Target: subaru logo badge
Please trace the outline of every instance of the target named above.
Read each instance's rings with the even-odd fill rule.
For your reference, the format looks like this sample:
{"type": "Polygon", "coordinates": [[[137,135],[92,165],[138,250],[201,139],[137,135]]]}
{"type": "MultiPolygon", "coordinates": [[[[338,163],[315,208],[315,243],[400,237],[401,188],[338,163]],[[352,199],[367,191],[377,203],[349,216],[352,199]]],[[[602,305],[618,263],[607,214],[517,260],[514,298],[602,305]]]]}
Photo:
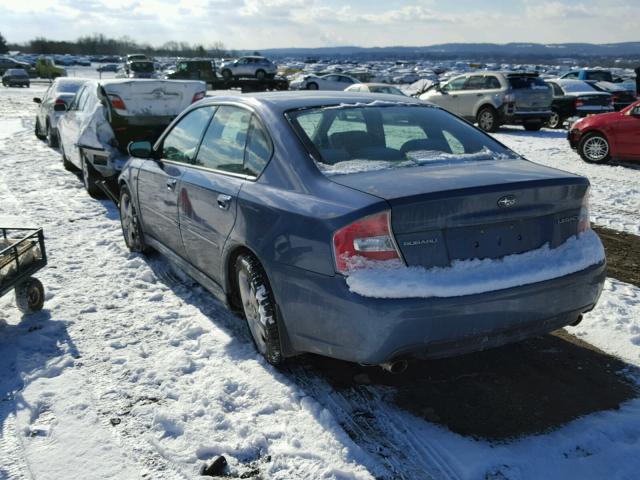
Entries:
{"type": "Polygon", "coordinates": [[[498,199],[497,204],[499,207],[504,208],[508,208],[514,206],[516,203],[516,199],[515,195],[507,195],[498,199]]]}

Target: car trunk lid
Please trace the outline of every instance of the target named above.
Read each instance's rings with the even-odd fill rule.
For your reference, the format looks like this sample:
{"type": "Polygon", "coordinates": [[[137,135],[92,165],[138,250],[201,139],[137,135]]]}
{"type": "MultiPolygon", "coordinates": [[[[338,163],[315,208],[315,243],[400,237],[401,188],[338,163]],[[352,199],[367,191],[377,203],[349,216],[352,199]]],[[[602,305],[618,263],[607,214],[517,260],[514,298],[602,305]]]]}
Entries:
{"type": "Polygon", "coordinates": [[[331,177],[332,181],[385,199],[391,205],[391,225],[398,247],[409,266],[447,266],[454,260],[498,258],[539,248],[548,242],[554,248],[576,233],[581,205],[589,182],[584,178],[537,165],[524,160],[478,162],[471,168],[467,165],[418,167],[331,177]]]}

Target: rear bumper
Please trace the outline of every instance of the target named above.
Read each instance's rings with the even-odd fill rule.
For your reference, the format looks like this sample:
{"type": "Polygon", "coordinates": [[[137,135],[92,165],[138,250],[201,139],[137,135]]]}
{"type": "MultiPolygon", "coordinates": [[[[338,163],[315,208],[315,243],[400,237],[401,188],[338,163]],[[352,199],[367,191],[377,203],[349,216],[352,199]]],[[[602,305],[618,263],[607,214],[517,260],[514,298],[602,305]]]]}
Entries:
{"type": "Polygon", "coordinates": [[[349,291],[344,278],[325,276],[278,264],[270,266],[269,273],[282,316],[292,347],[298,351],[310,352],[364,364],[378,364],[405,356],[415,356],[433,358],[450,356],[494,347],[549,332],[575,322],[582,312],[592,309],[600,296],[605,278],[605,262],[576,273],[544,282],[480,294],[449,298],[429,298],[383,299],[362,297],[349,291]]]}

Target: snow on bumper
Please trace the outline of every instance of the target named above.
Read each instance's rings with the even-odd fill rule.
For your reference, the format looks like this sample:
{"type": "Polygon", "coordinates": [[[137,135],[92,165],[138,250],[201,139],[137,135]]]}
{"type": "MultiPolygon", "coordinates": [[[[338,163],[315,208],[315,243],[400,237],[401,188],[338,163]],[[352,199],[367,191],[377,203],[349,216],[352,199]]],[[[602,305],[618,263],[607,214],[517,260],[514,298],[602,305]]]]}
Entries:
{"type": "Polygon", "coordinates": [[[428,269],[421,267],[408,267],[381,269],[367,269],[354,271],[345,279],[350,291],[365,297],[378,298],[428,298],[437,297],[444,298],[478,294],[541,282],[569,275],[605,261],[604,247],[596,233],[590,230],[582,234],[572,237],[555,249],[551,249],[548,244],[538,249],[520,254],[509,255],[501,259],[493,259],[454,261],[450,267],[443,268],[439,267],[428,269]]]}

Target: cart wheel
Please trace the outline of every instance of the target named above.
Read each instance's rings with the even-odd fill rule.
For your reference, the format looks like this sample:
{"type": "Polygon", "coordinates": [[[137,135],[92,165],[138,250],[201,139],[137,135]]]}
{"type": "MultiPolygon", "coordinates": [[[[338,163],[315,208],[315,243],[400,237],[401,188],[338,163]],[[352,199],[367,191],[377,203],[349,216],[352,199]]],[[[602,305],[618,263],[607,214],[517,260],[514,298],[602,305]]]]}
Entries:
{"type": "Polygon", "coordinates": [[[26,314],[35,312],[42,309],[44,302],[44,288],[41,282],[35,278],[30,278],[15,287],[16,305],[21,312],[26,314]]]}

